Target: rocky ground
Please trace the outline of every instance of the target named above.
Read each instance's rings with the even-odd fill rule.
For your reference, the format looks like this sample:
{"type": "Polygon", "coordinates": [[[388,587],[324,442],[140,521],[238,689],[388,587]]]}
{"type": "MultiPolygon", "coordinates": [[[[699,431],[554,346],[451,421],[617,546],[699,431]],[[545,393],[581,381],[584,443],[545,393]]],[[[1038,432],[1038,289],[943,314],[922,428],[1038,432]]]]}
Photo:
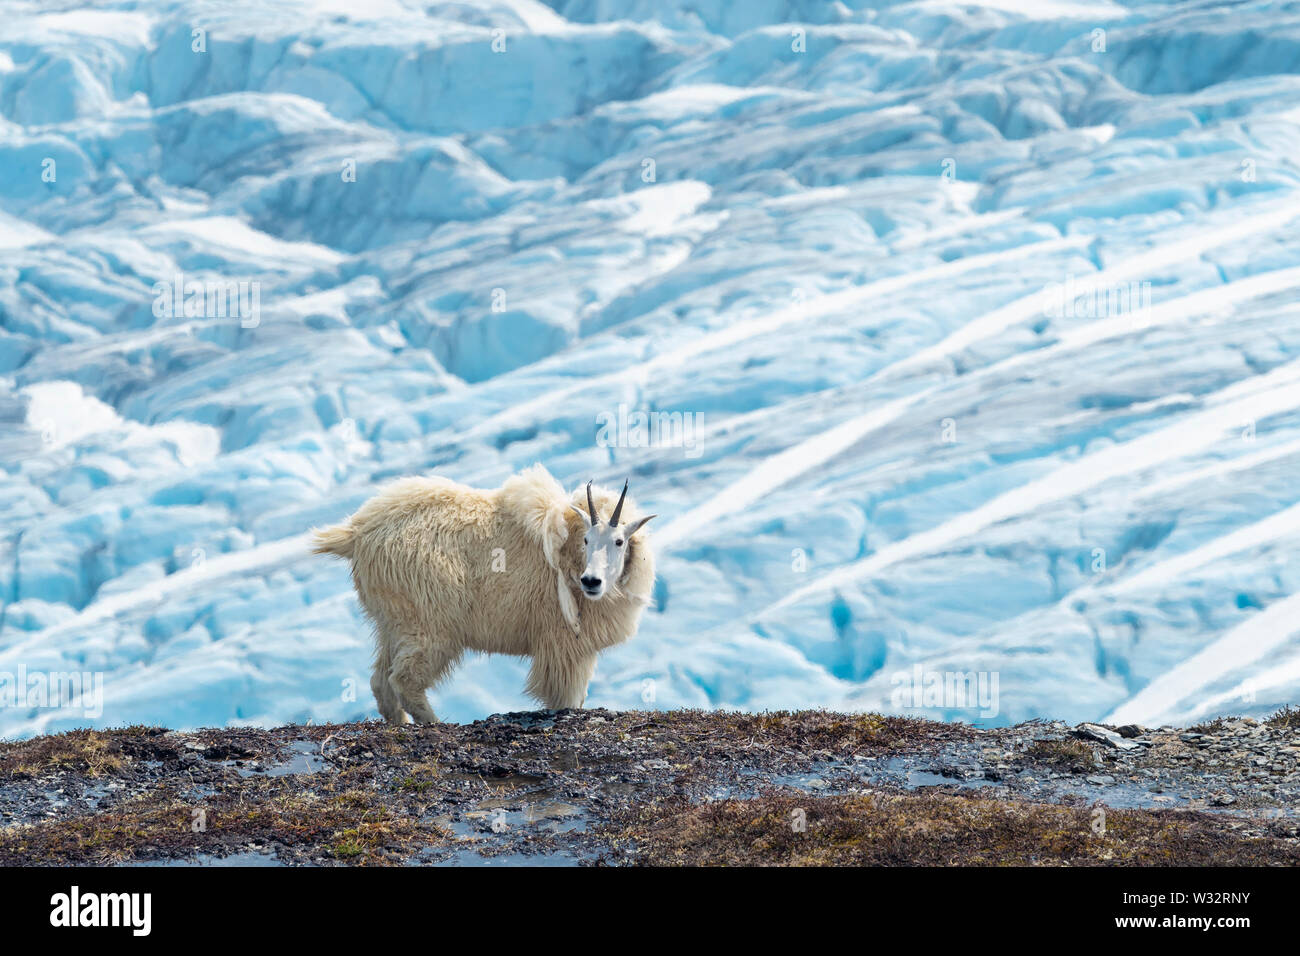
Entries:
{"type": "Polygon", "coordinates": [[[790,864],[1300,864],[1300,711],[1287,710],[1266,721],[1224,719],[1193,728],[1107,727],[1040,722],[990,730],[901,718],[812,712],[754,714],[585,710],[498,715],[472,724],[392,728],[379,723],[177,732],[145,727],[71,733],[0,744],[0,864],[359,865],[790,864]]]}

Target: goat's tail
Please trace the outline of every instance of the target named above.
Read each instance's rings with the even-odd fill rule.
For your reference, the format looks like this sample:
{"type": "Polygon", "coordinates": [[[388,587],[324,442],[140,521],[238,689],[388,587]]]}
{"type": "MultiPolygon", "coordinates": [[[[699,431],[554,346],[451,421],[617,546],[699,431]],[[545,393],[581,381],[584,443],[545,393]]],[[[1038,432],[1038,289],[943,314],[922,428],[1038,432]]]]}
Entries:
{"type": "Polygon", "coordinates": [[[313,530],[314,545],[312,551],[317,554],[332,554],[346,558],[352,558],[355,540],[353,530],[350,523],[313,530]]]}

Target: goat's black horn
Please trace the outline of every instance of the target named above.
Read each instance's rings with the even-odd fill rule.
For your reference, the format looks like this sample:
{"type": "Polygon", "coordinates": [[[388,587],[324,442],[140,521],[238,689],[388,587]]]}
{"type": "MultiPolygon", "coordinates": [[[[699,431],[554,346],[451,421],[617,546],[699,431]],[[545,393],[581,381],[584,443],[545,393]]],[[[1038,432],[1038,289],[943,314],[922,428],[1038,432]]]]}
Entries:
{"type": "Polygon", "coordinates": [[[610,526],[615,527],[618,525],[622,509],[628,488],[628,480],[625,478],[625,484],[619,499],[610,519],[610,526]]]}
{"type": "Polygon", "coordinates": [[[593,525],[599,522],[593,500],[591,487],[593,481],[588,481],[586,488],[587,499],[590,518],[593,525]]]}

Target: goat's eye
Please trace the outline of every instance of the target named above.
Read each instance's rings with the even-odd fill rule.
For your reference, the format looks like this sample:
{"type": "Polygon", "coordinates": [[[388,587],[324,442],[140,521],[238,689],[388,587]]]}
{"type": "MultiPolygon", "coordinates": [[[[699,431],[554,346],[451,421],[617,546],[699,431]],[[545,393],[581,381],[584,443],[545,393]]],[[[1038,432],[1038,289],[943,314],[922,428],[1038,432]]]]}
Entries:
{"type": "Polygon", "coordinates": [[[622,547],[625,543],[624,539],[619,539],[615,541],[616,545],[617,546],[622,547]]]}

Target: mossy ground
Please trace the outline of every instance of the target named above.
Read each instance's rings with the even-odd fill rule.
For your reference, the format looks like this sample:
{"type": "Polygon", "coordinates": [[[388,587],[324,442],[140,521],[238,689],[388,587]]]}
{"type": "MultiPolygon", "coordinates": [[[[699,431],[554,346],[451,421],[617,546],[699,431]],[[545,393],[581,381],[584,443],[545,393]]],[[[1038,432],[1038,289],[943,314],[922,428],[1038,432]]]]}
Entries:
{"type": "Polygon", "coordinates": [[[137,748],[131,746],[136,740],[149,738],[163,731],[155,728],[133,726],[110,732],[87,730],[78,730],[16,742],[0,742],[0,780],[29,777],[51,768],[62,768],[83,773],[91,777],[108,775],[119,769],[137,748]]]}
{"type": "Polygon", "coordinates": [[[626,862],[630,854],[638,864],[654,866],[1069,866],[1111,864],[1141,866],[1192,865],[1300,865],[1300,850],[1295,841],[1269,836],[1254,838],[1237,834],[1206,815],[1178,811],[1110,810],[1006,801],[975,794],[880,794],[824,797],[784,794],[743,801],[728,800],[704,805],[672,804],[626,811],[606,829],[611,862],[626,862]]]}
{"type": "Polygon", "coordinates": [[[0,830],[0,864],[33,863],[106,864],[145,859],[183,859],[199,854],[221,856],[236,852],[277,850],[291,857],[297,850],[323,863],[331,860],[371,864],[400,863],[412,850],[436,845],[449,837],[445,830],[387,802],[384,791],[367,786],[364,780],[349,780],[346,773],[305,786],[295,778],[248,779],[198,801],[165,785],[150,789],[102,812],[49,821],[15,825],[0,830]]]}
{"type": "Polygon", "coordinates": [[[1223,750],[1183,742],[1177,732],[1153,732],[1142,748],[1120,752],[1074,737],[1065,725],[1037,723],[991,730],[905,718],[823,712],[620,712],[590,710],[500,715],[471,724],[392,728],[379,723],[174,732],[148,727],[68,733],[0,745],[0,864],[100,864],[177,861],[245,854],[289,865],[364,865],[464,861],[504,854],[540,854],[557,862],[661,864],[1036,864],[1293,863],[1300,840],[1300,752],[1286,714],[1266,726],[1221,724],[1223,750]],[[1097,806],[1126,799],[1138,809],[1104,807],[1105,829],[1097,833],[1097,806]],[[804,814],[805,830],[791,825],[794,811],[804,814]],[[1231,803],[1199,814],[1192,807],[1231,803]]]}

